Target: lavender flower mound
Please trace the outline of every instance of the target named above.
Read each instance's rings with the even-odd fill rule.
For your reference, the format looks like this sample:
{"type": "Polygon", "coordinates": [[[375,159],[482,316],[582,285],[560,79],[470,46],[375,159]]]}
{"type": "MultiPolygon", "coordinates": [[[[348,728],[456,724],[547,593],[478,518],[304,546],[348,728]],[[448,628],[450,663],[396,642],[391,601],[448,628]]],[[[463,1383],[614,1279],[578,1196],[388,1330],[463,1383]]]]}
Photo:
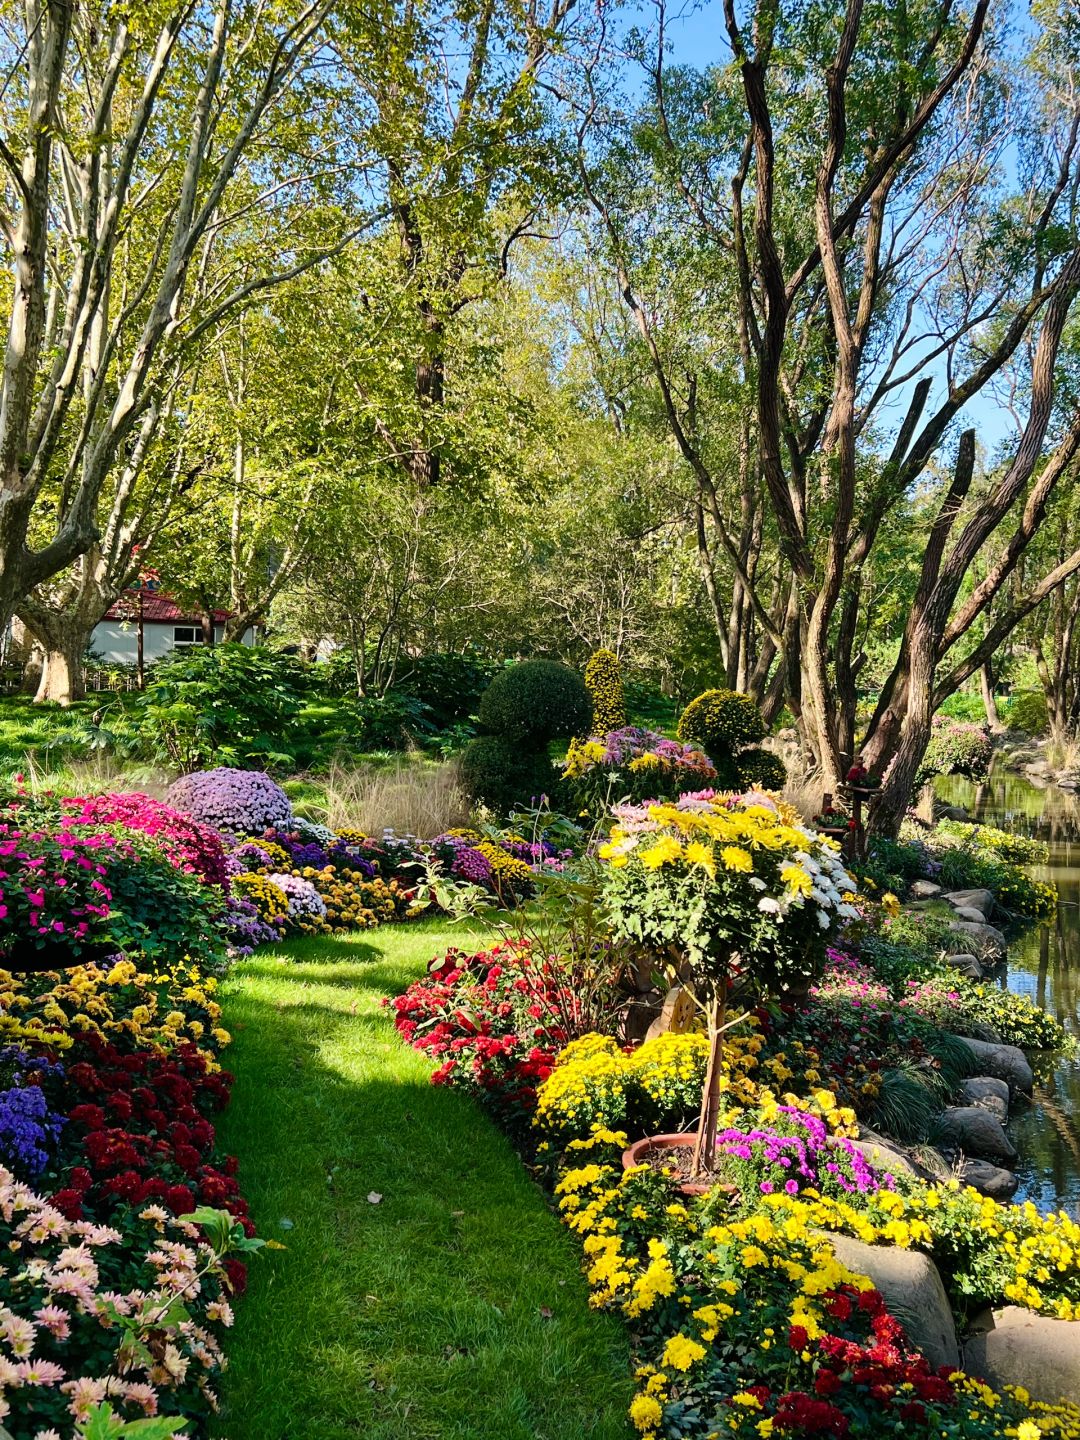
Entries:
{"type": "Polygon", "coordinates": [[[0,1092],[0,1157],[21,1177],[32,1180],[45,1169],[49,1162],[52,1150],[65,1122],[64,1117],[50,1111],[46,1096],[39,1086],[32,1084],[25,1087],[15,1086],[0,1092]]]}
{"type": "Polygon", "coordinates": [[[227,872],[230,877],[260,869],[270,864],[270,852],[254,841],[247,841],[235,847],[227,856],[226,861],[227,872]]]}
{"type": "Polygon", "coordinates": [[[278,920],[271,924],[261,919],[256,905],[251,901],[231,895],[220,923],[228,939],[230,951],[234,958],[249,956],[258,945],[280,941],[284,928],[284,919],[278,920]]]}
{"type": "Polygon", "coordinates": [[[780,1107],[780,1114],[786,1118],[777,1129],[725,1130],[717,1135],[717,1149],[738,1163],[735,1170],[744,1186],[755,1185],[762,1194],[779,1192],[795,1195],[810,1187],[826,1192],[865,1193],[895,1186],[892,1174],[879,1174],[850,1140],[829,1136],[826,1125],[819,1118],[791,1107],[780,1107]],[[785,1133],[789,1126],[794,1133],[785,1133]]]}
{"type": "Polygon", "coordinates": [[[492,867],[489,859],[464,841],[455,846],[455,855],[450,867],[451,876],[485,886],[490,880],[492,875],[492,867]]]}
{"type": "Polygon", "coordinates": [[[289,910],[289,919],[295,922],[325,919],[327,912],[326,904],[310,881],[290,874],[274,873],[267,878],[284,892],[288,900],[289,910]]]}
{"type": "Polygon", "coordinates": [[[168,792],[168,803],[200,822],[235,835],[257,835],[269,830],[288,830],[292,820],[290,803],[284,791],[263,772],[220,767],[215,769],[189,774],[178,779],[168,792]]]}
{"type": "Polygon", "coordinates": [[[332,864],[345,866],[360,873],[369,880],[375,877],[378,872],[377,863],[355,852],[356,847],[339,840],[337,844],[327,850],[326,855],[327,861],[332,864]]]}

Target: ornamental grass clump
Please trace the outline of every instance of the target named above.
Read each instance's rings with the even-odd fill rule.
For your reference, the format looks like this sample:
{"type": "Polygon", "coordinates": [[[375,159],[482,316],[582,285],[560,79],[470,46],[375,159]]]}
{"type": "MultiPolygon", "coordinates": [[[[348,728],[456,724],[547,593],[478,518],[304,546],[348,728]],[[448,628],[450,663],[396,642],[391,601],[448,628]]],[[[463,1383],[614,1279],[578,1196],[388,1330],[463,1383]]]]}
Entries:
{"type": "Polygon", "coordinates": [[[675,971],[689,964],[695,998],[705,1011],[711,1040],[692,1170],[697,1175],[713,1170],[720,1101],[723,1032],[740,1019],[730,1020],[726,1008],[731,987],[737,985],[740,999],[807,989],[824,964],[827,939],[843,920],[857,916],[852,901],[855,888],[834,845],[802,824],[794,812],[761,794],[746,794],[639,807],[621,807],[607,843],[598,851],[605,868],[604,890],[616,937],[638,943],[675,971]]]}

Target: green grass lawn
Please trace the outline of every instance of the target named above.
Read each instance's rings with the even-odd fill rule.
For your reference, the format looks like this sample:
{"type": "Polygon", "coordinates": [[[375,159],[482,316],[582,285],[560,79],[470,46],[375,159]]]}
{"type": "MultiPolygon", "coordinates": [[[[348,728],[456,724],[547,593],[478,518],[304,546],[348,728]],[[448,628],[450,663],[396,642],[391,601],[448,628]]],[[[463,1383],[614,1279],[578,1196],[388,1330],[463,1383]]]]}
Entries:
{"type": "Polygon", "coordinates": [[[380,998],[403,990],[437,951],[468,938],[461,928],[426,922],[341,938],[297,941],[236,966],[225,989],[226,1023],[235,1037],[226,1060],[238,1079],[218,1132],[224,1147],[240,1156],[240,1179],[261,1234],[288,1247],[254,1257],[248,1295],[238,1304],[217,1434],[233,1440],[545,1440],[626,1440],[631,1383],[626,1335],[616,1319],[589,1311],[575,1240],[565,1231],[500,1131],[462,1094],[429,1085],[430,1063],[400,1042],[380,998]]]}

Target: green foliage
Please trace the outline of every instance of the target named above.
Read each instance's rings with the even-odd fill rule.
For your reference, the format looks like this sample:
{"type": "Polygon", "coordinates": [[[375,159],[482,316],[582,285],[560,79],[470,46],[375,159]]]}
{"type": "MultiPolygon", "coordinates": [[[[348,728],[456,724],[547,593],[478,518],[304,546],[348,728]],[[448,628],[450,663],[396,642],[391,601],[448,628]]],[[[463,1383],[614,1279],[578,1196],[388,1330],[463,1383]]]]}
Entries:
{"type": "Polygon", "coordinates": [[[110,860],[108,881],[111,897],[106,925],[109,937],[119,950],[140,953],[162,965],[171,965],[191,953],[205,967],[224,960],[224,946],[217,925],[210,891],[197,876],[178,868],[146,834],[110,825],[111,832],[123,839],[110,860]]]}
{"type": "Polygon", "coordinates": [[[1049,715],[1045,693],[1041,691],[1020,691],[1013,696],[1007,712],[1007,722],[1011,728],[1021,731],[1033,736],[1041,736],[1046,734],[1049,728],[1049,715]]]}
{"type": "Polygon", "coordinates": [[[557,776],[546,752],[526,749],[502,736],[488,735],[478,737],[469,744],[461,758],[462,781],[469,796],[500,813],[506,813],[518,804],[539,804],[540,797],[554,792],[557,776]]]}
{"type": "Polygon", "coordinates": [[[913,881],[930,875],[931,858],[925,846],[918,842],[906,842],[884,837],[875,837],[870,841],[866,857],[854,863],[853,868],[862,885],[868,880],[873,882],[869,892],[892,892],[902,897],[913,881]]]}
{"type": "Polygon", "coordinates": [[[1018,864],[1045,864],[1049,858],[1049,850],[1045,842],[1019,834],[1007,832],[992,826],[942,818],[936,825],[935,833],[954,838],[1000,855],[1003,859],[1018,864]]]}
{"type": "Polygon", "coordinates": [[[938,857],[940,866],[939,881],[947,890],[985,888],[990,890],[1004,909],[1033,918],[1046,918],[1055,912],[1056,892],[1053,887],[1034,879],[1023,869],[990,850],[983,849],[972,839],[963,843],[942,848],[938,857]]]}
{"type": "Polygon", "coordinates": [[[685,742],[693,741],[702,745],[712,759],[718,754],[730,754],[743,746],[755,744],[766,737],[767,729],[759,708],[750,696],[736,691],[713,689],[701,693],[687,706],[679,720],[678,737],[685,742]]]}
{"type": "Polygon", "coordinates": [[[588,690],[580,676],[568,667],[551,660],[529,660],[505,669],[496,676],[481,698],[477,715],[482,730],[522,745],[537,748],[556,738],[583,733],[591,721],[592,708],[588,690]]]}
{"type": "Polygon", "coordinates": [[[584,677],[592,705],[591,735],[602,737],[626,725],[626,705],[618,658],[610,649],[599,649],[591,656],[585,668],[584,677]]]}
{"type": "Polygon", "coordinates": [[[787,774],[783,761],[774,753],[761,748],[751,747],[738,752],[734,759],[739,787],[743,789],[755,788],[770,791],[781,791],[786,784],[787,774]]]}
{"type": "Polygon", "coordinates": [[[989,736],[980,725],[963,722],[953,722],[935,726],[915,782],[921,784],[937,775],[962,775],[975,780],[984,779],[988,773],[993,752],[989,736]]]}
{"type": "Polygon", "coordinates": [[[400,692],[413,697],[427,707],[433,725],[441,730],[474,714],[482,694],[493,678],[497,666],[475,653],[436,653],[418,657],[408,662],[407,667],[400,673],[391,693],[400,692]]]}
{"type": "Polygon", "coordinates": [[[147,687],[135,700],[134,721],[141,739],[152,758],[175,765],[185,771],[216,763],[242,768],[264,768],[268,762],[287,763],[293,758],[290,743],[296,733],[297,717],[307,693],[307,671],[294,659],[263,648],[232,643],[212,647],[198,646],[176,653],[154,667],[147,687]]]}

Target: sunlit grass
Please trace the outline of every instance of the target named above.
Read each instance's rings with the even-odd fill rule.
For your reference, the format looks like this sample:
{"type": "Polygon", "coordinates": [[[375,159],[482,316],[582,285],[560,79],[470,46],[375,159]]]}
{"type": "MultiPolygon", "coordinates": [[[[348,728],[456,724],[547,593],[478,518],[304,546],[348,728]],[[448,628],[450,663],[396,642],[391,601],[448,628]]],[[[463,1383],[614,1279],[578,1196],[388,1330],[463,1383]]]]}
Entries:
{"type": "Polygon", "coordinates": [[[221,1119],[221,1142],[241,1158],[240,1177],[260,1231],[288,1246],[255,1259],[249,1294],[238,1304],[218,1435],[240,1440],[568,1440],[628,1437],[629,1361],[624,1333],[615,1320],[589,1310],[575,1247],[503,1136],[464,1096],[429,1084],[430,1064],[399,1041],[380,998],[403,989],[439,950],[470,939],[460,926],[394,926],[344,939],[302,941],[237,966],[226,987],[226,1022],[235,1036],[227,1061],[238,1077],[231,1106],[221,1119]]]}

